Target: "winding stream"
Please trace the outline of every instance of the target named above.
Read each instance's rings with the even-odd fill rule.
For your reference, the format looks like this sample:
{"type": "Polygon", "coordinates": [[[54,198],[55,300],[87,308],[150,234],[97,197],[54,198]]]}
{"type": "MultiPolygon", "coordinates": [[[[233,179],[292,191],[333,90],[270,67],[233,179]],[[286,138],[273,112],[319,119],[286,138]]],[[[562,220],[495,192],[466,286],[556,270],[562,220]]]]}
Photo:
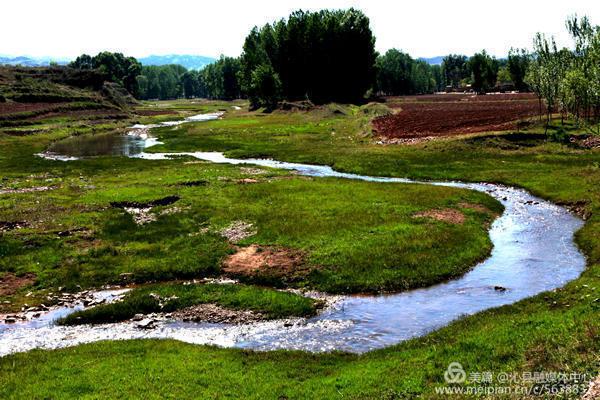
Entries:
{"type": "MultiPolygon", "coordinates": [[[[267,350],[278,349],[295,349],[316,352],[339,350],[359,353],[388,346],[412,338],[424,335],[458,318],[491,308],[512,303],[548,290],[556,289],[577,278],[585,268],[585,259],[573,242],[574,233],[583,225],[582,221],[563,208],[538,198],[523,190],[494,184],[447,182],[415,182],[426,184],[456,187],[486,192],[504,205],[505,211],[492,225],[489,233],[494,246],[490,257],[458,279],[428,287],[396,294],[376,296],[344,296],[317,316],[307,319],[295,319],[261,322],[244,325],[234,325],[163,321],[155,329],[141,330],[132,322],[91,326],[66,327],[54,325],[52,320],[73,310],[69,309],[56,310],[33,322],[8,325],[0,324],[0,355],[40,348],[58,348],[106,339],[169,338],[192,343],[267,350]]],[[[416,183],[408,179],[376,177],[337,172],[330,167],[283,162],[261,159],[231,159],[218,152],[148,153],[142,150],[157,141],[150,139],[139,152],[125,152],[127,156],[155,160],[184,155],[216,163],[247,164],[294,170],[303,175],[317,177],[331,177],[387,183],[416,183]]],[[[63,160],[75,159],[73,155],[42,154],[48,158],[63,160]]]]}

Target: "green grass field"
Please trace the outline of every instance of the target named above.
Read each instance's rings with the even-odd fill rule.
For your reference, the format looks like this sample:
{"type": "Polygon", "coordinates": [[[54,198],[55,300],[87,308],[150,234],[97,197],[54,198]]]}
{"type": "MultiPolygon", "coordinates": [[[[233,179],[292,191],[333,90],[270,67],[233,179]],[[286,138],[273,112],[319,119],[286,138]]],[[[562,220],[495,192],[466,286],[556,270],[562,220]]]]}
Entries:
{"type": "MultiPolygon", "coordinates": [[[[4,151],[0,162],[6,170],[4,185],[10,188],[49,186],[53,189],[42,192],[6,194],[0,198],[0,220],[28,222],[26,228],[5,233],[0,240],[0,270],[19,274],[34,273],[37,277],[36,288],[43,289],[62,286],[70,290],[121,282],[122,274],[127,274],[131,282],[163,281],[220,275],[222,259],[236,250],[218,232],[236,221],[252,223],[255,234],[241,241],[238,246],[256,244],[301,250],[310,273],[286,283],[332,292],[374,292],[399,290],[426,285],[462,274],[489,253],[491,246],[486,231],[491,221],[501,210],[500,204],[485,195],[464,190],[420,185],[366,183],[335,179],[308,179],[273,170],[260,170],[179,159],[159,162],[113,157],[103,157],[65,163],[33,157],[52,141],[64,137],[66,130],[49,128],[49,134],[18,138],[5,135],[1,138],[4,151]],[[155,207],[152,212],[157,221],[139,226],[128,212],[110,205],[115,202],[149,202],[167,196],[179,196],[173,205],[155,207]],[[415,217],[418,212],[446,208],[457,209],[467,217],[465,223],[457,224],[415,217]],[[480,211],[469,208],[469,204],[483,205],[480,211]],[[250,184],[239,183],[244,178],[257,181],[250,184]],[[201,182],[189,187],[188,182],[201,182]]],[[[281,286],[286,282],[268,274],[244,279],[281,286]]],[[[185,135],[190,124],[172,131],[185,135]]]]}
{"type": "MultiPolygon", "coordinates": [[[[589,217],[576,239],[589,261],[584,275],[561,289],[460,320],[427,336],[359,356],[344,354],[311,354],[299,352],[256,352],[189,345],[171,341],[102,342],[54,351],[36,351],[0,358],[0,398],[346,398],[357,399],[448,398],[434,391],[444,383],[443,374],[450,362],[458,361],[470,372],[563,371],[597,375],[600,369],[600,224],[596,211],[600,203],[600,152],[545,140],[538,127],[524,133],[483,134],[406,146],[375,146],[365,130],[365,115],[357,107],[343,107],[341,114],[328,108],[310,112],[258,114],[232,110],[221,120],[156,130],[164,144],[151,151],[219,150],[236,157],[265,156],[287,161],[327,164],[339,170],[374,175],[443,180],[488,181],[523,187],[551,201],[575,206],[589,217]]],[[[38,290],[60,284],[94,284],[115,278],[136,266],[141,280],[217,274],[221,258],[233,251],[215,231],[238,219],[254,222],[257,233],[241,242],[297,248],[305,252],[314,272],[294,284],[333,291],[397,290],[431,283],[462,273],[490,251],[486,228],[500,206],[485,195],[462,190],[424,186],[377,184],[326,179],[289,178],[286,173],[274,171],[255,176],[260,183],[241,185],[236,180],[246,177],[240,167],[202,163],[186,164],[186,159],[159,162],[106,158],[58,164],[30,156],[67,133],[59,128],[35,137],[17,138],[1,134],[0,169],[14,187],[34,186],[53,178],[60,187],[51,191],[0,197],[0,219],[25,219],[35,215],[37,225],[1,236],[2,271],[36,272],[38,290]],[[176,194],[188,211],[159,217],[157,222],[138,228],[124,212],[107,207],[110,201],[145,201],[176,194]],[[464,225],[412,218],[416,212],[434,208],[457,208],[468,217],[464,225]],[[84,248],[79,238],[56,239],[48,232],[83,226],[89,228],[100,243],[97,249],[84,248]],[[483,204],[491,213],[476,213],[459,207],[464,202],[483,204]],[[159,256],[168,250],[179,255],[175,269],[159,256]],[[209,183],[199,187],[179,187],[177,183],[201,179],[209,183]],[[188,234],[206,226],[212,233],[196,236],[191,244],[188,234]],[[405,268],[385,268],[404,262],[405,268]],[[112,264],[108,271],[99,265],[112,264]],[[396,258],[399,247],[404,257],[396,258]]]]}

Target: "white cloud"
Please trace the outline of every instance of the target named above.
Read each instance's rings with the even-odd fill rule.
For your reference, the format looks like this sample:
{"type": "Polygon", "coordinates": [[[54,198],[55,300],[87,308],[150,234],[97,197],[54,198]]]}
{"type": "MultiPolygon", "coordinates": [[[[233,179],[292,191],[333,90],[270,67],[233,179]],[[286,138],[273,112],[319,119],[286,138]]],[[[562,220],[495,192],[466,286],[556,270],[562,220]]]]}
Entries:
{"type": "Polygon", "coordinates": [[[257,0],[251,1],[121,0],[85,1],[59,0],[3,1],[0,22],[0,54],[66,57],[73,57],[84,52],[94,54],[102,50],[120,51],[128,55],[139,56],[158,54],[239,55],[244,38],[251,27],[285,17],[295,9],[345,8],[351,6],[362,9],[370,18],[377,40],[377,47],[380,52],[395,46],[415,56],[443,55],[452,52],[470,54],[483,48],[498,56],[505,55],[510,47],[529,47],[534,33],[539,31],[557,35],[561,42],[566,44],[564,19],[574,13],[589,15],[595,23],[600,24],[600,0],[506,0],[499,2],[488,2],[472,0],[431,1],[357,0],[257,0]]]}

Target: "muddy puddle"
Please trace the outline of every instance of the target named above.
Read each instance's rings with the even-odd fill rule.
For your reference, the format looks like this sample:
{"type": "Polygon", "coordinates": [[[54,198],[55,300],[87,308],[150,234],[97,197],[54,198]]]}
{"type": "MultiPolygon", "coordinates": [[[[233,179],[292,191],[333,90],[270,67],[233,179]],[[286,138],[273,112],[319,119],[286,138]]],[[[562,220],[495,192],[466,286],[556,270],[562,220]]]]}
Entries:
{"type": "Polygon", "coordinates": [[[155,124],[145,125],[139,124],[133,125],[126,134],[116,133],[105,133],[86,135],[74,136],[55,142],[46,152],[42,154],[45,158],[64,161],[70,161],[82,158],[100,156],[133,156],[141,153],[147,148],[160,143],[157,139],[149,135],[150,129],[161,127],[176,126],[186,123],[207,121],[217,119],[223,115],[223,111],[214,113],[194,115],[178,121],[167,121],[155,124]]]}

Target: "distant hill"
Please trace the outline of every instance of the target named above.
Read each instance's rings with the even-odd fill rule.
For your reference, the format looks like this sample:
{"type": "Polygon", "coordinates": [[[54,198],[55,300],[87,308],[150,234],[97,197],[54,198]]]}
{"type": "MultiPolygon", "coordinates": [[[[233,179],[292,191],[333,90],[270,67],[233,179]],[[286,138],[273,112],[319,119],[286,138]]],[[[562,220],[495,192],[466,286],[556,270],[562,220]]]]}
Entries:
{"type": "Polygon", "coordinates": [[[198,70],[215,61],[214,58],[204,56],[188,55],[152,55],[147,57],[139,58],[137,59],[144,65],[157,65],[178,64],[183,66],[188,69],[198,70]]]}
{"type": "MultiPolygon", "coordinates": [[[[183,66],[188,69],[198,70],[215,61],[214,58],[204,56],[186,55],[153,55],[137,59],[144,65],[157,65],[178,64],[183,66]]],[[[67,65],[71,60],[67,59],[46,57],[12,56],[0,55],[0,65],[36,67],[42,67],[49,66],[53,61],[59,65],[67,65]]]]}
{"type": "Polygon", "coordinates": [[[437,57],[424,58],[422,57],[418,59],[426,62],[431,65],[441,65],[443,60],[444,56],[435,56],[437,57]]]}
{"type": "Polygon", "coordinates": [[[83,70],[60,66],[35,67],[13,66],[0,66],[0,128],[25,126],[30,123],[31,118],[44,116],[69,117],[85,115],[85,119],[92,118],[105,124],[107,120],[124,120],[130,118],[131,106],[138,103],[121,85],[106,81],[106,76],[97,70],[83,70]]]}
{"type": "Polygon", "coordinates": [[[9,65],[14,66],[19,65],[23,66],[34,67],[49,66],[51,62],[55,62],[60,65],[65,65],[71,60],[64,59],[60,59],[48,57],[43,57],[37,58],[25,56],[16,56],[16,57],[0,55],[0,65],[9,65]]]}

